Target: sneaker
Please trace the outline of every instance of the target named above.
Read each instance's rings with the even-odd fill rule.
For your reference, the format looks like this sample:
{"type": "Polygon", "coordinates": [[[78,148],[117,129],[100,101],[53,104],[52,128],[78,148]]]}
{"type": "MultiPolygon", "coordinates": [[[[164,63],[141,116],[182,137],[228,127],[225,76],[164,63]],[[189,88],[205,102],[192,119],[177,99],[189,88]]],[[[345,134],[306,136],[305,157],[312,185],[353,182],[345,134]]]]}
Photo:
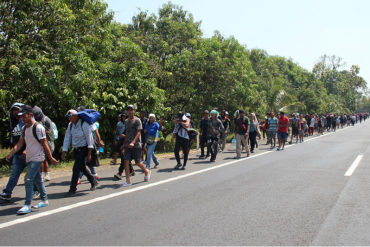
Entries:
{"type": "Polygon", "coordinates": [[[40,195],[41,194],[37,191],[34,191],[32,197],[34,199],[38,198],[40,195]]]}
{"type": "Polygon", "coordinates": [[[284,150],[284,147],[282,147],[281,150],[284,150]]]}
{"type": "Polygon", "coordinates": [[[201,159],[202,159],[206,157],[205,155],[202,155],[198,157],[201,159]]]}
{"type": "Polygon", "coordinates": [[[43,201],[45,202],[40,202],[31,208],[38,209],[40,209],[38,208],[49,206],[49,202],[47,201],[43,201]]]}
{"type": "Polygon", "coordinates": [[[113,176],[119,180],[122,180],[123,176],[118,173],[113,176]]]}
{"type": "Polygon", "coordinates": [[[154,169],[158,168],[159,164],[159,163],[155,165],[153,169],[154,169]]]}
{"type": "Polygon", "coordinates": [[[240,159],[240,157],[236,156],[235,155],[234,159],[240,159]]]}
{"type": "Polygon", "coordinates": [[[222,153],[223,151],[224,150],[219,150],[219,153],[222,153]]]}
{"type": "Polygon", "coordinates": [[[68,191],[64,196],[65,197],[71,197],[76,196],[77,193],[72,191],[68,191]]]}
{"type": "Polygon", "coordinates": [[[6,201],[10,201],[11,199],[11,195],[8,194],[4,192],[0,194],[0,199],[6,201]]]}
{"type": "Polygon", "coordinates": [[[51,179],[50,180],[50,175],[48,174],[44,176],[45,181],[50,181],[51,179]]]}
{"type": "Polygon", "coordinates": [[[182,170],[186,170],[186,166],[182,166],[182,170]]]}
{"type": "Polygon", "coordinates": [[[215,159],[210,159],[210,162],[215,162],[215,159]]]}
{"type": "Polygon", "coordinates": [[[251,150],[251,153],[254,153],[254,150],[251,150]]]}
{"type": "Polygon", "coordinates": [[[280,147],[279,147],[275,150],[280,151],[280,147]]]}
{"type": "Polygon", "coordinates": [[[249,154],[248,152],[247,157],[250,157],[250,153],[249,154]]]}
{"type": "Polygon", "coordinates": [[[292,144],[292,141],[287,142],[290,144],[292,144]]]}
{"type": "Polygon", "coordinates": [[[178,164],[173,168],[176,170],[180,169],[182,166],[182,164],[178,163],[180,164],[178,164]]]}
{"type": "Polygon", "coordinates": [[[32,210],[28,205],[24,205],[20,210],[18,210],[17,214],[21,215],[26,214],[32,212],[32,210]]]}
{"type": "Polygon", "coordinates": [[[98,175],[99,174],[92,174],[93,177],[95,177],[93,178],[97,180],[99,178],[98,175]]]}
{"type": "Polygon", "coordinates": [[[78,179],[77,184],[77,185],[81,184],[81,179],[78,179]]]}
{"type": "Polygon", "coordinates": [[[96,188],[98,185],[99,184],[97,180],[95,179],[92,184],[90,190],[91,191],[92,191],[96,190],[96,188]]]}
{"type": "Polygon", "coordinates": [[[130,176],[135,176],[135,171],[133,169],[130,173],[130,176]]]}

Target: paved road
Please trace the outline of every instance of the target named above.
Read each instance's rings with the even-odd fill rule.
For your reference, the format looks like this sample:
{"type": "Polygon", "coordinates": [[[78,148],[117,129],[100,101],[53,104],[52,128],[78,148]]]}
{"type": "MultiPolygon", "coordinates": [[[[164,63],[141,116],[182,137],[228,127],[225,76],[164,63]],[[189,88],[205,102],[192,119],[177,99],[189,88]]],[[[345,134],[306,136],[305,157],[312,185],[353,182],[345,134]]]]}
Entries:
{"type": "Polygon", "coordinates": [[[269,151],[267,146],[261,144],[257,152],[249,158],[234,161],[235,152],[231,148],[218,156],[216,164],[191,156],[187,171],[174,171],[170,168],[176,164],[173,159],[162,161],[161,168],[155,171],[149,183],[142,182],[144,176],[139,173],[134,178],[135,185],[129,188],[123,188],[112,178],[118,167],[109,168],[99,173],[101,185],[95,192],[88,192],[89,184],[85,182],[79,186],[82,196],[65,199],[62,195],[68,190],[69,178],[61,178],[53,180],[47,186],[51,205],[25,216],[15,216],[16,211],[23,205],[24,190],[23,186],[17,186],[14,194],[15,202],[8,204],[0,203],[0,231],[2,245],[370,245],[369,222],[370,214],[369,183],[370,170],[368,164],[370,160],[369,137],[370,120],[360,125],[346,128],[335,133],[325,132],[324,136],[307,138],[303,144],[290,145],[283,151],[269,151]],[[360,153],[364,156],[352,176],[346,177],[345,173],[360,153]]]}

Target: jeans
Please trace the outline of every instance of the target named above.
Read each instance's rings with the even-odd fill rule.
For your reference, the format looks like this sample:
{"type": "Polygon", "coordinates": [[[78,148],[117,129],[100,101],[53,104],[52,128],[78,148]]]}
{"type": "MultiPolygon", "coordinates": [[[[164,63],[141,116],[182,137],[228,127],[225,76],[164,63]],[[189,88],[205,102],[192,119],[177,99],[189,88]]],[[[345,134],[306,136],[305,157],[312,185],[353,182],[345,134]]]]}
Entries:
{"type": "Polygon", "coordinates": [[[208,135],[201,135],[200,138],[201,154],[201,156],[204,156],[204,149],[206,145],[207,149],[207,156],[209,155],[210,151],[211,150],[209,150],[207,145],[204,144],[206,144],[208,139],[207,136],[208,135]]]}
{"type": "Polygon", "coordinates": [[[216,158],[218,151],[218,146],[219,138],[217,137],[210,137],[208,141],[207,145],[211,153],[211,160],[216,160],[216,158]]]}
{"type": "Polygon", "coordinates": [[[187,161],[188,157],[189,145],[190,140],[185,138],[179,137],[177,134],[176,139],[175,149],[174,151],[177,162],[177,164],[180,164],[180,156],[179,154],[181,146],[182,148],[182,149],[184,153],[184,161],[183,166],[186,166],[187,161]]]}
{"type": "Polygon", "coordinates": [[[14,155],[13,158],[12,172],[5,189],[4,188],[3,192],[9,195],[11,195],[14,188],[17,185],[20,175],[23,171],[26,166],[26,162],[25,158],[22,157],[22,155],[14,155]]]}
{"type": "Polygon", "coordinates": [[[80,172],[82,172],[88,179],[88,181],[92,184],[94,184],[95,179],[94,178],[91,174],[86,168],[86,163],[85,159],[86,159],[88,152],[88,150],[87,145],[83,147],[75,148],[74,150],[75,162],[73,168],[73,173],[71,181],[70,192],[76,192],[77,188],[77,184],[79,177],[80,172]]]}
{"type": "Polygon", "coordinates": [[[154,144],[148,146],[148,150],[147,157],[148,157],[146,163],[146,168],[150,169],[151,163],[152,158],[154,162],[157,166],[159,163],[155,155],[154,151],[157,144],[157,142],[152,143],[154,144]]]}
{"type": "Polygon", "coordinates": [[[246,137],[243,135],[237,134],[236,137],[237,144],[236,145],[236,149],[237,157],[241,157],[242,148],[241,147],[241,143],[243,143],[246,150],[247,154],[250,154],[249,148],[247,142],[247,137],[246,137]]]}
{"type": "Polygon", "coordinates": [[[37,187],[39,191],[41,200],[46,201],[47,200],[47,196],[45,187],[43,181],[41,177],[40,168],[43,162],[38,162],[35,161],[27,163],[27,171],[25,179],[25,184],[26,198],[25,205],[26,205],[30,206],[33,194],[34,182],[37,187]]]}
{"type": "Polygon", "coordinates": [[[222,133],[221,134],[222,145],[221,150],[223,151],[225,149],[226,143],[227,138],[228,134],[225,134],[224,132],[222,133]]]}
{"type": "Polygon", "coordinates": [[[256,142],[257,132],[255,131],[251,132],[250,132],[249,136],[251,147],[251,151],[254,151],[254,149],[256,145],[257,141],[256,142]]]}
{"type": "MultiPolygon", "coordinates": [[[[96,171],[95,167],[91,166],[88,166],[89,169],[92,175],[98,174],[96,172],[96,171]]],[[[80,181],[82,179],[83,175],[82,171],[81,173],[80,171],[79,177],[80,181]]],[[[87,158],[85,158],[85,165],[87,162],[87,158]]]]}

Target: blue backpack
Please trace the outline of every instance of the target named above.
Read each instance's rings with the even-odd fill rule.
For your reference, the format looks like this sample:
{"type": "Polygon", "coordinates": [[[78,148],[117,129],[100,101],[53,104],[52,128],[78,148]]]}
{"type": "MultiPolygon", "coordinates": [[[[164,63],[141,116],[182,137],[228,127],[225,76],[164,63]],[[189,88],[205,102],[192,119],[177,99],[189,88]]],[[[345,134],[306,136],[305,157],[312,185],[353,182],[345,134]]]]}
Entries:
{"type": "Polygon", "coordinates": [[[100,118],[101,114],[97,111],[93,109],[88,109],[80,112],[78,112],[78,116],[83,120],[89,124],[91,125],[93,124],[100,118]]]}

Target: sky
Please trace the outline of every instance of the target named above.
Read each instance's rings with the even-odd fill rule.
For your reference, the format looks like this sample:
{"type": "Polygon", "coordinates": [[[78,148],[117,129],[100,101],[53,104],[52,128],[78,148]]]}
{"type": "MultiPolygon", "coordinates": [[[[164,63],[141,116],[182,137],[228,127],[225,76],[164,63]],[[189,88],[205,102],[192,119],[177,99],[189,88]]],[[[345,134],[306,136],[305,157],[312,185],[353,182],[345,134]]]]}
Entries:
{"type": "MultiPolygon", "coordinates": [[[[360,69],[360,74],[367,82],[370,88],[370,48],[369,44],[370,36],[370,0],[247,0],[172,0],[173,4],[180,5],[186,10],[193,14],[195,21],[202,21],[201,27],[204,37],[208,38],[213,36],[214,31],[218,30],[224,37],[234,36],[238,41],[249,49],[257,48],[265,50],[270,55],[277,55],[292,59],[302,67],[310,71],[322,55],[333,55],[343,58],[347,65],[342,68],[347,70],[353,65],[358,65],[360,69]]],[[[138,8],[158,15],[158,9],[169,1],[161,0],[104,0],[108,5],[108,9],[115,11],[115,21],[125,24],[132,22],[132,17],[140,12],[138,8]]]]}

